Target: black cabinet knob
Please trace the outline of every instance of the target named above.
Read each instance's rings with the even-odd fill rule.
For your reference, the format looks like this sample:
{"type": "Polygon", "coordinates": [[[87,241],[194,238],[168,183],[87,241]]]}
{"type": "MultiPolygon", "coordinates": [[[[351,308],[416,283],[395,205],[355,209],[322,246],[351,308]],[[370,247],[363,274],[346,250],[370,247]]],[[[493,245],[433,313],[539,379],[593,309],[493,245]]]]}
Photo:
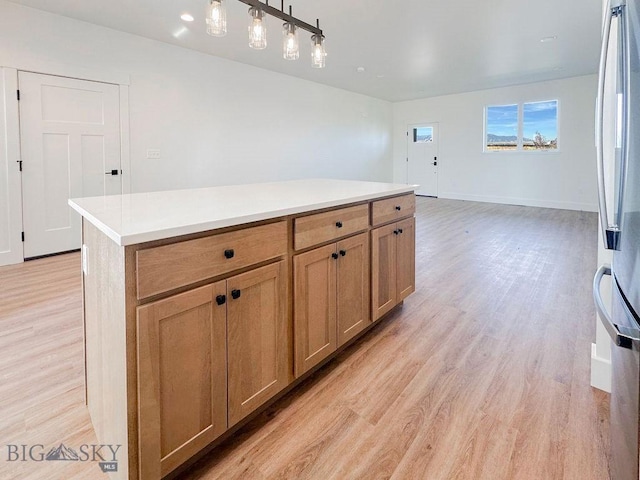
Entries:
{"type": "Polygon", "coordinates": [[[224,254],[225,258],[230,259],[234,257],[235,253],[233,249],[228,249],[224,251],[224,254]]]}
{"type": "Polygon", "coordinates": [[[395,210],[400,211],[401,210],[401,206],[395,206],[395,210]]]}
{"type": "Polygon", "coordinates": [[[333,259],[337,259],[338,258],[338,254],[336,253],[332,253],[332,255],[331,255],[333,259]]]}
{"type": "Polygon", "coordinates": [[[393,232],[396,236],[397,235],[400,233],[398,230],[394,230],[393,232]]]}
{"type": "Polygon", "coordinates": [[[339,222],[336,222],[336,226],[337,228],[341,228],[343,227],[343,223],[341,221],[337,221],[339,222]]]}
{"type": "Polygon", "coordinates": [[[341,250],[339,251],[340,255],[344,257],[345,256],[347,252],[345,250],[341,250]]]}
{"type": "Polygon", "coordinates": [[[401,229],[398,229],[399,234],[402,234],[403,233],[403,229],[399,228],[401,229]]]}
{"type": "Polygon", "coordinates": [[[217,305],[223,305],[226,301],[226,295],[219,295],[217,296],[216,297],[216,301],[217,305]]]}
{"type": "Polygon", "coordinates": [[[231,291],[231,295],[233,299],[237,299],[240,298],[241,294],[241,290],[235,289],[231,291]]]}

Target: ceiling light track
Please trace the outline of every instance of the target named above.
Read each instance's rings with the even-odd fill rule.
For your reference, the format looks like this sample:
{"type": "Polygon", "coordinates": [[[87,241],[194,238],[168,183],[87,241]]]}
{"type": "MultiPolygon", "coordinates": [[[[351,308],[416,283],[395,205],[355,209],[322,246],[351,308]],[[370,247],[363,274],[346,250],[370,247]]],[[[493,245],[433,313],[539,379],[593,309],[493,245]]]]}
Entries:
{"type": "MultiPolygon", "coordinates": [[[[263,21],[265,14],[271,15],[285,22],[283,26],[283,57],[288,60],[296,60],[299,55],[297,35],[296,29],[302,29],[312,34],[311,38],[312,52],[311,50],[312,68],[324,68],[326,53],[324,46],[324,36],[317,19],[315,26],[301,20],[292,15],[292,7],[289,5],[289,12],[285,12],[284,0],[281,0],[281,9],[270,6],[268,0],[263,3],[258,0],[238,0],[249,6],[249,47],[256,49],[263,49],[267,47],[266,32],[266,26],[263,21]]],[[[207,32],[213,36],[223,36],[227,33],[226,10],[224,6],[225,0],[210,0],[210,5],[207,17],[207,32]]]]}
{"type": "MultiPolygon", "coordinates": [[[[319,20],[317,20],[317,26],[314,26],[299,19],[284,11],[284,0],[281,2],[281,10],[274,7],[270,6],[268,0],[264,4],[258,0],[237,0],[250,6],[261,10],[268,14],[277,18],[287,23],[295,25],[296,27],[307,31],[310,33],[318,35],[323,35],[322,31],[319,27],[319,20]]],[[[291,12],[291,5],[289,8],[289,12],[291,12]]]]}

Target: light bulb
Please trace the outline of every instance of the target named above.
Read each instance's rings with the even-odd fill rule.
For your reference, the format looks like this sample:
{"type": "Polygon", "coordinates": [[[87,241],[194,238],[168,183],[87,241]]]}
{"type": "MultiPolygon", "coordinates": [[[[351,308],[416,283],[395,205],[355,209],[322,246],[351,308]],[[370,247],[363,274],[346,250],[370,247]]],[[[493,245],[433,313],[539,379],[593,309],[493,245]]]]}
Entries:
{"type": "Polygon", "coordinates": [[[221,37],[227,35],[227,30],[226,9],[224,5],[224,0],[210,0],[210,5],[207,14],[206,22],[207,24],[207,33],[212,36],[221,37]]]}
{"type": "Polygon", "coordinates": [[[283,26],[283,58],[287,60],[297,60],[299,57],[299,45],[298,38],[295,25],[291,23],[285,23],[283,26]]]}
{"type": "Polygon", "coordinates": [[[249,47],[256,49],[265,49],[267,45],[266,32],[266,26],[263,21],[264,13],[260,8],[251,7],[249,10],[250,17],[249,30],[249,47]]]}
{"type": "Polygon", "coordinates": [[[324,45],[324,35],[313,34],[311,38],[312,44],[312,50],[311,54],[312,58],[312,67],[317,68],[325,68],[325,61],[326,53],[324,45]]]}

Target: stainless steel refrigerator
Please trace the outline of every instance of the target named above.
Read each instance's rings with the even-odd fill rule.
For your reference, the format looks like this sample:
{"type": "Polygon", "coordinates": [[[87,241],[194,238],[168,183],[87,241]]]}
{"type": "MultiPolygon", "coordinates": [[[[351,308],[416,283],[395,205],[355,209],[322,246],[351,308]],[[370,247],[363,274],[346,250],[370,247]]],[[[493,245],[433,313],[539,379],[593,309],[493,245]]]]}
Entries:
{"type": "Polygon", "coordinates": [[[602,265],[594,277],[594,299],[600,316],[614,343],[612,351],[611,434],[611,479],[616,480],[639,480],[640,384],[640,0],[610,0],[605,11],[603,42],[601,56],[596,129],[600,218],[603,237],[607,249],[613,250],[612,266],[602,265]],[[600,283],[604,275],[612,275],[612,304],[609,309],[604,305],[600,293],[600,283]],[[613,183],[605,181],[605,161],[607,155],[612,159],[613,183]],[[608,68],[615,69],[613,95],[605,86],[608,68]],[[606,143],[604,136],[609,129],[614,132],[610,157],[604,149],[606,143]],[[604,116],[606,102],[613,102],[614,118],[608,119],[604,116]],[[615,45],[616,55],[608,55],[610,43],[615,45]],[[607,122],[613,123],[612,128],[607,128],[607,122]]]}

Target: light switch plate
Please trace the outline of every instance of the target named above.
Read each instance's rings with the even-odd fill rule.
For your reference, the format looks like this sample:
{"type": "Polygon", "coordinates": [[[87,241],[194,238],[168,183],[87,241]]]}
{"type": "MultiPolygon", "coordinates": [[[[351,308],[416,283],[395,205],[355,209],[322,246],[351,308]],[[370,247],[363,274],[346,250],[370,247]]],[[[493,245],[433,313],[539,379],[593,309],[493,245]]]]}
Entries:
{"type": "Polygon", "coordinates": [[[147,159],[159,159],[161,158],[159,149],[147,149],[147,153],[146,155],[147,159]]]}

